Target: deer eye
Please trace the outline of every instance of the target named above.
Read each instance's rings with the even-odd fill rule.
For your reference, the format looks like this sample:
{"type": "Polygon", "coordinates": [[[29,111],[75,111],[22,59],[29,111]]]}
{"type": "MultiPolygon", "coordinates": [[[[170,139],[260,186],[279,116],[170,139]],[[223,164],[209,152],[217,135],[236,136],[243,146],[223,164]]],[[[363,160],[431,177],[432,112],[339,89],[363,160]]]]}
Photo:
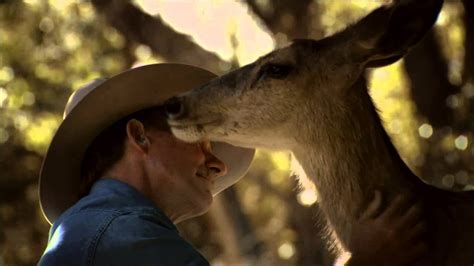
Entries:
{"type": "Polygon", "coordinates": [[[265,77],[276,79],[283,79],[287,77],[292,71],[294,66],[282,64],[271,64],[264,65],[261,70],[260,77],[261,78],[267,78],[265,77]]]}

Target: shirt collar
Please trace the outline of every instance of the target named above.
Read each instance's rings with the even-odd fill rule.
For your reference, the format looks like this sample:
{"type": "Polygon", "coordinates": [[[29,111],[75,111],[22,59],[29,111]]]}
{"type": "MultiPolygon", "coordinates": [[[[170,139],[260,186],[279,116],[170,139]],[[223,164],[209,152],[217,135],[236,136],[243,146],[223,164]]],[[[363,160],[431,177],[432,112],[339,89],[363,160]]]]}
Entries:
{"type": "Polygon", "coordinates": [[[108,200],[106,205],[112,205],[109,207],[130,208],[149,208],[153,209],[159,217],[160,221],[165,223],[169,227],[177,231],[177,229],[173,222],[165,215],[163,211],[156,206],[153,202],[137,190],[137,189],[126,183],[112,178],[101,178],[95,182],[88,196],[97,197],[102,197],[113,198],[113,200],[108,200]]]}

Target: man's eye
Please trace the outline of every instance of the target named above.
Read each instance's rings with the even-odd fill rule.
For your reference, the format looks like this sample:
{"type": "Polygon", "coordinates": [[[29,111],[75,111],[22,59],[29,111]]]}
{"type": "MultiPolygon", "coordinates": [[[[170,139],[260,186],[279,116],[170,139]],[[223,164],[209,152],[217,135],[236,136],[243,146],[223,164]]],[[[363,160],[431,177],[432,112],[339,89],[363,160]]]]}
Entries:
{"type": "Polygon", "coordinates": [[[293,66],[284,64],[277,64],[269,63],[271,64],[264,65],[261,70],[260,77],[261,78],[265,78],[282,79],[286,78],[292,71],[293,70],[293,66]]]}

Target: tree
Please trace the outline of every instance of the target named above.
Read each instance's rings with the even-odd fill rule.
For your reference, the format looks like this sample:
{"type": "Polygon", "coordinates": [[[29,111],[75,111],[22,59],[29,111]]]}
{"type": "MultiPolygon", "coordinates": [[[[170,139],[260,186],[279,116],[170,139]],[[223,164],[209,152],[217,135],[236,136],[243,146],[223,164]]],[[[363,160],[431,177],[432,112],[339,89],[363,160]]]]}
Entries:
{"type": "MultiPolygon", "coordinates": [[[[203,67],[221,74],[238,65],[237,55],[226,61],[212,51],[206,50],[190,36],[179,32],[160,15],[153,16],[140,9],[135,2],[124,0],[102,0],[53,2],[48,0],[26,0],[22,1],[0,1],[0,228],[0,246],[4,251],[0,258],[0,264],[15,265],[30,265],[36,263],[45,246],[48,228],[38,208],[37,177],[48,143],[60,121],[63,106],[72,90],[98,76],[111,76],[136,64],[163,61],[186,63],[203,67]]],[[[318,238],[324,231],[323,225],[318,225],[317,210],[300,203],[301,192],[295,179],[289,178],[288,159],[285,155],[259,152],[248,176],[216,200],[216,205],[210,214],[180,225],[184,235],[212,261],[241,262],[257,265],[331,265],[333,258],[325,248],[325,241],[318,238]]],[[[403,64],[410,87],[408,99],[402,98],[397,100],[416,106],[416,115],[410,118],[414,127],[395,134],[393,138],[418,132],[418,127],[423,123],[429,124],[434,132],[427,138],[417,138],[409,145],[421,147],[411,163],[423,176],[439,186],[461,189],[474,185],[472,141],[474,128],[474,56],[474,1],[462,0],[462,2],[447,2],[445,8],[448,24],[439,26],[426,37],[421,45],[412,51],[403,64]],[[465,49],[459,64],[444,52],[452,50],[453,42],[446,41],[447,29],[460,29],[465,37],[454,44],[465,49]],[[453,79],[451,68],[460,65],[460,80],[453,79]]],[[[278,46],[286,44],[295,38],[321,38],[328,32],[339,29],[380,4],[372,1],[363,7],[360,1],[343,2],[324,0],[318,1],[246,0],[240,2],[265,31],[273,37],[278,46]]],[[[233,34],[228,34],[235,49],[241,43],[248,41],[233,34]]],[[[393,93],[401,84],[383,80],[393,93]]],[[[382,113],[389,113],[391,106],[381,103],[382,113]]],[[[402,145],[398,149],[403,152],[407,148],[402,145]]],[[[397,70],[385,70],[391,73],[397,70]]]]}

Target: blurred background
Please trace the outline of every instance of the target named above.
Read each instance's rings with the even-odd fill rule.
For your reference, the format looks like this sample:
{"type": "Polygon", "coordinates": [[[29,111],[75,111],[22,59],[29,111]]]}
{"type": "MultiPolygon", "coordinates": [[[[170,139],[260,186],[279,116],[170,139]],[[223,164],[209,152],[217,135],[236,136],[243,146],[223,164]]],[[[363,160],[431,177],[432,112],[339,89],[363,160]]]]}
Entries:
{"type": "MultiPolygon", "coordinates": [[[[111,76],[129,68],[157,62],[179,62],[203,67],[220,74],[251,62],[270,51],[287,44],[294,38],[321,38],[343,28],[382,4],[390,2],[381,0],[351,0],[343,1],[321,0],[204,0],[200,1],[184,0],[167,1],[151,0],[93,0],[89,1],[47,0],[0,0],[0,265],[35,265],[46,245],[49,226],[42,216],[38,203],[37,180],[43,156],[60,121],[66,100],[73,90],[99,76],[111,76]]],[[[454,190],[472,190],[474,186],[474,118],[474,0],[447,1],[435,28],[405,59],[390,66],[367,73],[371,86],[371,92],[387,130],[405,161],[420,177],[436,186],[454,190]]],[[[324,223],[320,222],[316,189],[308,184],[299,187],[290,170],[291,162],[289,153],[258,151],[250,171],[242,181],[215,199],[215,204],[207,215],[179,224],[184,237],[190,241],[215,265],[332,265],[333,258],[324,241],[324,223]]]]}

